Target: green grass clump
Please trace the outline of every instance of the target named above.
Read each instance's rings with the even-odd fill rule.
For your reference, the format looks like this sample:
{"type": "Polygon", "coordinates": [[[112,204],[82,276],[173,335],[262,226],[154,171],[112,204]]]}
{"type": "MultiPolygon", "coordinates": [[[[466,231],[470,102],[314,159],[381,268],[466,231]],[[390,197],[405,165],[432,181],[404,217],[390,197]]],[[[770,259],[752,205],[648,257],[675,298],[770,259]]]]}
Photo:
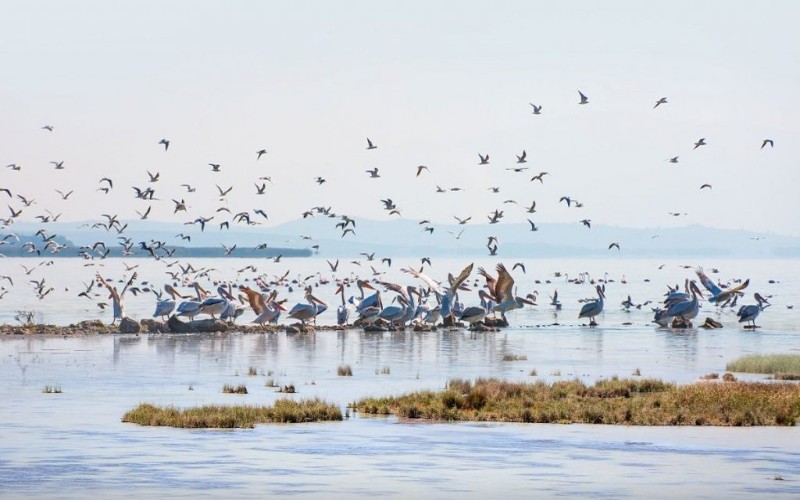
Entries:
{"type": "Polygon", "coordinates": [[[726,370],[733,372],[748,373],[770,374],[781,373],[800,373],[800,355],[790,354],[770,354],[766,355],[747,355],[739,358],[727,364],[726,370]]]}
{"type": "Polygon", "coordinates": [[[62,390],[60,386],[56,385],[46,385],[43,389],[42,393],[49,394],[61,394],[62,390]]]}
{"type": "Polygon", "coordinates": [[[226,383],[223,387],[222,392],[228,394],[249,394],[245,385],[232,386],[226,383]]]}
{"type": "Polygon", "coordinates": [[[258,423],[294,423],[343,420],[339,407],[316,399],[307,400],[298,402],[286,399],[276,401],[273,406],[251,406],[247,405],[227,406],[212,405],[180,409],[172,406],[160,407],[147,403],[142,404],[124,414],[122,421],[147,426],[164,426],[184,428],[251,428],[258,423]]]}
{"type": "Polygon", "coordinates": [[[526,355],[522,355],[504,354],[502,360],[505,361],[524,361],[528,359],[526,355]]]}
{"type": "Polygon", "coordinates": [[[353,374],[352,369],[350,365],[340,365],[337,369],[337,375],[340,376],[352,376],[353,374]]]}
{"type": "Polygon", "coordinates": [[[723,426],[794,425],[800,415],[800,385],[792,384],[731,382],[724,384],[699,383],[680,386],[652,379],[622,379],[612,378],[588,386],[579,380],[529,383],[510,382],[495,379],[451,380],[444,390],[415,392],[396,397],[366,398],[356,402],[353,407],[363,413],[384,415],[393,414],[403,418],[445,421],[478,421],[655,425],[708,425],[723,426]]]}

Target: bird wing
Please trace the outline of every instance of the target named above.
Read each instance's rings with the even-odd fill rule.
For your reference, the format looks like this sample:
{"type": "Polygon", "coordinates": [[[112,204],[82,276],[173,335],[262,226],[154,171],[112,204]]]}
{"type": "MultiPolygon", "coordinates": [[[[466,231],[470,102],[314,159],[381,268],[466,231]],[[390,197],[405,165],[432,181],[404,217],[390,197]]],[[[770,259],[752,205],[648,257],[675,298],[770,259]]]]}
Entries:
{"type": "Polygon", "coordinates": [[[714,297],[718,296],[722,291],[704,272],[701,267],[695,271],[698,277],[703,285],[712,295],[714,297]]]}
{"type": "Polygon", "coordinates": [[[480,267],[477,272],[486,279],[486,286],[489,290],[489,292],[497,302],[496,288],[497,280],[487,272],[484,268],[480,267]]]}
{"type": "Polygon", "coordinates": [[[461,272],[456,278],[452,280],[450,289],[454,294],[466,280],[472,272],[474,264],[472,263],[464,268],[461,272]]]}
{"type": "Polygon", "coordinates": [[[408,273],[424,282],[431,290],[438,293],[442,293],[442,290],[438,283],[434,281],[426,275],[411,268],[403,269],[401,271],[408,273]]]}
{"type": "Polygon", "coordinates": [[[247,297],[249,303],[254,312],[259,315],[266,309],[266,305],[263,298],[261,294],[247,287],[243,286],[239,288],[247,297]]]}
{"type": "Polygon", "coordinates": [[[505,302],[509,300],[513,300],[513,292],[514,280],[503,264],[499,263],[496,268],[498,275],[497,281],[495,287],[496,297],[500,303],[505,302]]]}

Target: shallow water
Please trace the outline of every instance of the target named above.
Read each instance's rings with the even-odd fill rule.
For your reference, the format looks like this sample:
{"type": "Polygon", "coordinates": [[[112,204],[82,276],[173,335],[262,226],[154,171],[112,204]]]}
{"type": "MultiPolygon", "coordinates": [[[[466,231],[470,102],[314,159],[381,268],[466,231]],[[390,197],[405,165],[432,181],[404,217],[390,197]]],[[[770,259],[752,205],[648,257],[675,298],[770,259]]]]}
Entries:
{"type": "MultiPolygon", "coordinates": [[[[495,334],[462,331],[369,333],[354,330],[311,334],[111,335],[80,337],[0,337],[0,396],[0,496],[84,497],[88,495],[121,495],[262,497],[266,495],[326,496],[417,495],[422,497],[551,496],[676,497],[797,497],[800,493],[800,431],[796,428],[656,428],[571,425],[464,424],[399,424],[394,419],[354,416],[342,422],[295,425],[262,425],[250,430],[190,430],[142,427],[120,423],[122,413],[142,402],[183,406],[208,403],[269,403],[281,397],[304,398],[318,396],[342,406],[360,397],[442,387],[451,378],[499,377],[512,380],[596,379],[615,375],[628,377],[638,368],[643,376],[688,383],[709,372],[723,373],[727,361],[746,353],[800,352],[795,312],[784,307],[797,299],[799,269],[773,262],[747,261],[725,263],[721,270],[752,276],[751,290],[773,295],[773,305],[758,319],[763,328],[754,333],[737,326],[732,312],[705,307],[701,314],[719,318],[727,326],[720,330],[661,331],[648,324],[650,312],[619,310],[617,297],[630,293],[639,301],[663,294],[664,283],[682,281],[686,271],[673,266],[668,275],[656,275],[652,263],[595,261],[562,265],[562,269],[607,269],[618,280],[624,267],[629,284],[609,283],[609,305],[597,328],[578,327],[576,298],[590,296],[591,285],[557,284],[565,309],[557,314],[543,306],[510,313],[512,327],[495,334]],[[225,383],[248,385],[249,395],[221,394],[225,383]],[[277,394],[266,381],[297,386],[296,395],[277,394]],[[336,367],[351,364],[354,377],[337,377],[336,367]],[[42,394],[47,384],[60,386],[64,394],[42,394]],[[502,361],[506,354],[528,357],[520,361],[502,361]],[[780,275],[781,284],[769,285],[766,279],[780,275]],[[260,374],[247,377],[248,368],[255,367],[260,374]],[[536,327],[557,321],[564,326],[536,327]]],[[[48,318],[78,317],[66,295],[46,301],[48,318]]],[[[153,298],[140,296],[130,301],[129,312],[151,313],[153,298]]],[[[81,281],[82,275],[55,274],[52,279],[81,281]]],[[[542,278],[555,262],[538,262],[542,278]]],[[[4,297],[2,313],[7,316],[12,302],[4,297]]],[[[63,269],[77,271],[76,261],[67,261],[63,269]]],[[[456,273],[464,263],[453,261],[449,264],[456,273]]],[[[557,285],[539,285],[541,294],[557,285]]],[[[144,267],[141,279],[154,270],[144,267]]]]}

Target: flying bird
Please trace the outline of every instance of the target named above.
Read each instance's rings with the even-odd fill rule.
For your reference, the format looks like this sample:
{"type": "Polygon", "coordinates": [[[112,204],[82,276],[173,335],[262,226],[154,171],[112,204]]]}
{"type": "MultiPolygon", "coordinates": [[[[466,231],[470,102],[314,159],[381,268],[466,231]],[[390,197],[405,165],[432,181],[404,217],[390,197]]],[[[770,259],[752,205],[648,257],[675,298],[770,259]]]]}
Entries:
{"type": "Polygon", "coordinates": [[[543,185],[543,176],[548,175],[548,172],[544,171],[536,175],[531,178],[531,182],[535,181],[533,180],[539,180],[543,185]]]}
{"type": "Polygon", "coordinates": [[[589,219],[584,219],[580,221],[580,222],[588,228],[591,228],[591,220],[589,219]]]}
{"type": "Polygon", "coordinates": [[[538,106],[532,103],[529,103],[532,107],[533,108],[532,113],[533,114],[537,115],[541,114],[542,106],[538,106]]]}
{"type": "Polygon", "coordinates": [[[616,242],[612,242],[608,247],[609,251],[612,248],[616,247],[618,251],[620,250],[620,246],[619,243],[616,242]]]}
{"type": "Polygon", "coordinates": [[[64,169],[64,162],[63,160],[58,162],[54,161],[50,161],[50,163],[54,165],[55,169],[64,169]]]}
{"type": "Polygon", "coordinates": [[[327,181],[324,178],[320,177],[316,177],[315,180],[319,185],[321,185],[327,181]]]}
{"type": "Polygon", "coordinates": [[[170,141],[165,138],[163,138],[158,142],[158,144],[164,145],[165,151],[167,151],[169,147],[170,143],[170,141]]]}
{"type": "Polygon", "coordinates": [[[579,104],[584,105],[589,103],[588,99],[579,89],[580,100],[579,104]]]}
{"type": "Polygon", "coordinates": [[[762,143],[761,148],[762,150],[768,143],[771,148],[775,147],[774,146],[774,144],[773,140],[769,139],[764,139],[762,143]]]}
{"type": "Polygon", "coordinates": [[[534,222],[529,219],[527,219],[531,227],[530,226],[530,231],[534,232],[537,231],[538,231],[538,227],[536,226],[534,222]]]}
{"type": "Polygon", "coordinates": [[[262,150],[257,151],[257,160],[259,160],[260,159],[262,155],[266,154],[268,152],[264,149],[260,149],[262,150]]]}
{"type": "Polygon", "coordinates": [[[45,125],[41,127],[41,129],[46,130],[50,132],[53,132],[54,127],[51,125],[45,125]]]}
{"type": "Polygon", "coordinates": [[[489,154],[487,154],[484,156],[479,153],[480,163],[478,164],[482,165],[486,165],[489,164],[489,154]]]}
{"type": "Polygon", "coordinates": [[[366,170],[366,172],[370,174],[370,178],[379,178],[380,176],[378,173],[378,169],[376,166],[375,168],[366,170]]]}
{"type": "Polygon", "coordinates": [[[711,185],[706,183],[706,184],[701,185],[700,189],[706,188],[711,189],[712,189],[712,187],[711,185]]]}
{"type": "Polygon", "coordinates": [[[695,143],[694,144],[694,148],[692,149],[696,149],[701,146],[707,145],[706,141],[705,143],[705,138],[701,138],[695,143]]]}
{"type": "Polygon", "coordinates": [[[376,147],[368,137],[367,139],[368,145],[366,149],[370,150],[372,149],[376,149],[377,147],[377,145],[376,147]]]}
{"type": "Polygon", "coordinates": [[[208,165],[212,167],[212,172],[220,172],[221,165],[220,164],[208,163],[208,165]]]}
{"type": "Polygon", "coordinates": [[[661,97],[656,103],[653,109],[657,108],[660,104],[666,104],[667,102],[667,98],[665,97],[661,97]]]}
{"type": "Polygon", "coordinates": [[[521,155],[517,155],[517,163],[525,163],[526,161],[526,152],[524,149],[521,155]]]}
{"type": "Polygon", "coordinates": [[[679,156],[675,156],[667,160],[668,162],[673,163],[678,163],[679,156]]]}
{"type": "Polygon", "coordinates": [[[429,171],[428,167],[423,165],[421,165],[417,167],[416,177],[419,177],[423,170],[427,170],[429,171]]]}

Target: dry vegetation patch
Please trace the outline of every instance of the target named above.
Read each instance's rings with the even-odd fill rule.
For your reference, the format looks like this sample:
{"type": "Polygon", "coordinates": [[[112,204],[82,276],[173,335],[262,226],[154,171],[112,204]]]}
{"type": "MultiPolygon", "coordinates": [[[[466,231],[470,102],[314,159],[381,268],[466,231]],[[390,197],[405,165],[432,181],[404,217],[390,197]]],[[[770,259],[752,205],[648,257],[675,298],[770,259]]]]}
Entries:
{"type": "Polygon", "coordinates": [[[310,400],[296,401],[285,399],[278,400],[271,406],[255,406],[247,405],[225,406],[211,405],[181,409],[172,406],[160,407],[145,403],[129,411],[122,417],[122,421],[134,423],[145,426],[166,426],[184,428],[251,428],[258,423],[295,423],[343,420],[339,407],[315,398],[310,400]]]}
{"type": "Polygon", "coordinates": [[[451,380],[443,391],[420,391],[397,397],[367,398],[357,401],[353,406],[359,411],[372,414],[393,414],[403,418],[445,421],[482,421],[651,425],[708,425],[723,426],[794,425],[800,415],[800,385],[794,384],[730,382],[726,383],[699,383],[680,386],[652,379],[621,379],[601,380],[590,387],[577,380],[553,382],[520,383],[491,379],[478,379],[473,382],[462,380],[451,380]]]}

